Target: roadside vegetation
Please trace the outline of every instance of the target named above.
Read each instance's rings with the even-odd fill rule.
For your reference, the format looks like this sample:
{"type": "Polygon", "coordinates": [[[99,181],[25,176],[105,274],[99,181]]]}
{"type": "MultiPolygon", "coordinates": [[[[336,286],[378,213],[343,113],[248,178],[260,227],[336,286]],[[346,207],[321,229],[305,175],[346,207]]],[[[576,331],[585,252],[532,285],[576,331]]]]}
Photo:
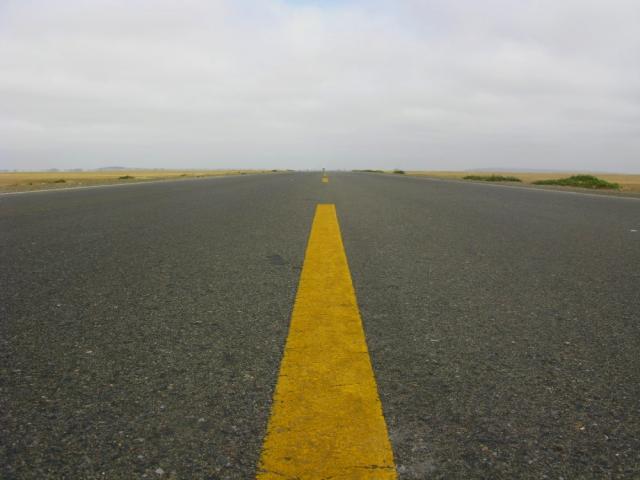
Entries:
{"type": "Polygon", "coordinates": [[[353,172],[370,173],[386,173],[382,170],[366,169],[362,169],[364,170],[353,170],[353,172]]]}
{"type": "Polygon", "coordinates": [[[534,181],[533,184],[538,185],[554,185],[596,189],[605,189],[620,190],[620,185],[617,183],[607,181],[592,175],[575,175],[570,177],[558,179],[550,179],[534,181]]]}
{"type": "Polygon", "coordinates": [[[138,181],[151,181],[175,179],[197,178],[254,173],[272,174],[272,170],[252,170],[248,171],[238,170],[167,170],[159,169],[142,170],[118,168],[114,168],[82,171],[78,170],[55,170],[40,172],[0,172],[0,192],[12,192],[58,188],[62,188],[120,183],[124,183],[134,179],[138,181]]]}
{"type": "Polygon", "coordinates": [[[640,174],[601,173],[596,176],[577,172],[512,172],[504,171],[500,172],[480,171],[408,171],[407,175],[447,179],[477,179],[481,177],[494,178],[488,181],[506,181],[496,179],[496,177],[517,178],[525,185],[555,186],[559,188],[582,188],[607,192],[616,192],[640,195],[640,174]]]}
{"type": "Polygon", "coordinates": [[[397,174],[405,174],[405,171],[404,170],[396,169],[392,171],[394,172],[392,173],[397,174]]]}
{"type": "Polygon", "coordinates": [[[514,176],[492,175],[468,175],[463,177],[463,179],[468,180],[482,181],[497,182],[522,182],[521,179],[514,176]]]}

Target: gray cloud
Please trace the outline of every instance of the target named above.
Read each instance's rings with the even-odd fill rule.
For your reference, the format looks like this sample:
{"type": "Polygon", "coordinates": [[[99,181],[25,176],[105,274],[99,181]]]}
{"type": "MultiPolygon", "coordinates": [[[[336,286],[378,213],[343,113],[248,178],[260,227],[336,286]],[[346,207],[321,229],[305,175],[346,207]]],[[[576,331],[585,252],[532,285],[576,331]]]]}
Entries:
{"type": "Polygon", "coordinates": [[[348,1],[68,0],[3,0],[0,11],[0,168],[95,167],[116,164],[145,167],[242,167],[455,169],[493,166],[640,172],[640,2],[619,0],[457,1],[348,1]]]}

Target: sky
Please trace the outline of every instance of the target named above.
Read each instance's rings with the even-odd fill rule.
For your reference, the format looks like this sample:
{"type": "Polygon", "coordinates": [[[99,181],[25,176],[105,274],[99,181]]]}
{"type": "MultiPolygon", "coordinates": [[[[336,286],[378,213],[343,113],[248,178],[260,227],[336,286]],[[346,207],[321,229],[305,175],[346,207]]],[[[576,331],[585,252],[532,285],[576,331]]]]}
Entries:
{"type": "Polygon", "coordinates": [[[257,168],[330,169],[395,168],[410,170],[455,170],[481,168],[630,172],[640,173],[640,2],[636,0],[351,0],[0,0],[0,169],[96,168],[107,166],[174,168],[257,168]]]}

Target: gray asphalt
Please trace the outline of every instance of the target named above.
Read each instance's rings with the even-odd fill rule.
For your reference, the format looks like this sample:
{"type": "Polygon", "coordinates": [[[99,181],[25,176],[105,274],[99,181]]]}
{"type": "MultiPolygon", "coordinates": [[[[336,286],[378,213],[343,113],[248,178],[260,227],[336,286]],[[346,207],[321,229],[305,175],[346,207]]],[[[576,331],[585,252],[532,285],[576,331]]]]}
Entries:
{"type": "Polygon", "coordinates": [[[307,239],[316,203],[336,203],[339,218],[400,478],[505,478],[640,478],[640,200],[431,180],[389,175],[336,173],[323,185],[317,172],[163,182],[119,187],[0,196],[0,477],[4,479],[83,478],[253,478],[265,430],[307,239]]]}

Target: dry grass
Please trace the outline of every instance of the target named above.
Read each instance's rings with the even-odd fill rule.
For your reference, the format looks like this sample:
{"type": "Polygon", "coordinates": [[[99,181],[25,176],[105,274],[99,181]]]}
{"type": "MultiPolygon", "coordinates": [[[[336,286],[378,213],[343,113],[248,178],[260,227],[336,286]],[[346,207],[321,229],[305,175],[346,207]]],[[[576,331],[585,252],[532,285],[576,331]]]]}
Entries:
{"type": "Polygon", "coordinates": [[[104,170],[106,171],[38,172],[0,172],[0,192],[10,192],[72,187],[122,183],[128,183],[144,181],[194,178],[257,173],[268,173],[272,171],[262,170],[104,170]]]}
{"type": "MultiPolygon", "coordinates": [[[[563,172],[537,173],[503,172],[476,172],[468,171],[464,172],[458,171],[412,171],[407,173],[411,175],[453,179],[461,179],[465,176],[470,175],[489,175],[494,174],[498,175],[513,176],[521,179],[523,184],[531,184],[536,181],[563,178],[585,172],[563,172]]],[[[610,182],[618,183],[621,187],[622,192],[640,193],[640,174],[606,174],[596,173],[593,175],[610,182]]],[[[564,187],[555,187],[559,189],[564,187]]]]}

